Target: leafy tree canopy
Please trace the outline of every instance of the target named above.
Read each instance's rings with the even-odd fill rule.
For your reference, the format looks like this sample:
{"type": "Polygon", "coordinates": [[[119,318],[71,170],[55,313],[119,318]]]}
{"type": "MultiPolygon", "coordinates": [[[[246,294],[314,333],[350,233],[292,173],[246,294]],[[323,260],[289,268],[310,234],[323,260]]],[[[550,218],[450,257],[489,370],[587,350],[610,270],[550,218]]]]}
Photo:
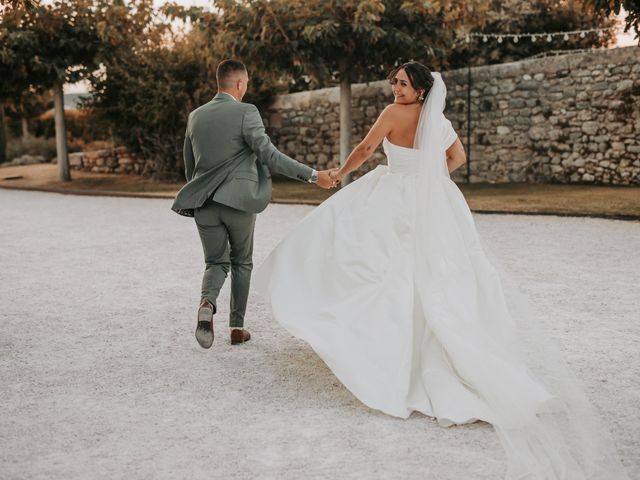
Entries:
{"type": "Polygon", "coordinates": [[[451,48],[448,58],[450,68],[459,68],[470,64],[475,66],[510,62],[520,60],[538,54],[554,50],[568,50],[607,47],[615,42],[615,20],[607,15],[590,11],[576,0],[546,0],[504,1],[492,0],[491,7],[496,19],[486,24],[481,31],[485,33],[535,33],[585,30],[597,28],[609,28],[604,34],[589,33],[582,37],[578,35],[565,38],[555,35],[550,43],[543,35],[533,42],[527,37],[520,38],[518,42],[506,38],[500,43],[494,38],[484,42],[482,37],[475,37],[469,45],[462,37],[451,48]]]}
{"type": "Polygon", "coordinates": [[[597,12],[601,12],[608,15],[614,14],[618,16],[623,8],[626,12],[625,27],[624,31],[626,32],[633,29],[636,35],[636,39],[640,38],[640,1],[636,0],[583,0],[583,3],[597,12]]]}

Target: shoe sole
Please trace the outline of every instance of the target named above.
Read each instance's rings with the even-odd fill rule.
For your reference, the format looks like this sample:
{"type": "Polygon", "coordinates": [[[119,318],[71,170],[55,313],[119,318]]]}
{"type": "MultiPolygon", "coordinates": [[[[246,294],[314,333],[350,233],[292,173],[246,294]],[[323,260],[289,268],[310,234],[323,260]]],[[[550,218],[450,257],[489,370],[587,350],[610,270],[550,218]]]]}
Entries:
{"type": "Polygon", "coordinates": [[[214,341],[213,320],[212,321],[213,310],[208,308],[200,308],[198,311],[198,322],[196,328],[195,335],[196,339],[201,347],[207,349],[211,347],[214,341]],[[200,322],[210,322],[211,326],[211,330],[206,330],[199,327],[200,322]]]}

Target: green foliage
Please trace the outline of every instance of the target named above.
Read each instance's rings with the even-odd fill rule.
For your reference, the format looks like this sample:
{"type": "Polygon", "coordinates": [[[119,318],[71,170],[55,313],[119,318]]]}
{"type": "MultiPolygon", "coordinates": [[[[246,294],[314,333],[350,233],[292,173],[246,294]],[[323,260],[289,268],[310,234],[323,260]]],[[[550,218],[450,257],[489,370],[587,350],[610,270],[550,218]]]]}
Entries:
{"type": "MultiPolygon", "coordinates": [[[[57,0],[50,4],[43,5],[27,0],[22,0],[3,7],[0,19],[0,102],[2,106],[10,100],[18,111],[25,108],[24,93],[32,88],[42,91],[62,82],[77,82],[96,67],[95,59],[100,43],[95,27],[91,0],[57,0]]],[[[4,155],[4,145],[0,143],[0,149],[4,155]]]]}
{"type": "MultiPolygon", "coordinates": [[[[147,163],[147,173],[153,172],[153,178],[159,180],[175,180],[183,177],[182,151],[183,137],[189,112],[212,99],[216,92],[215,73],[218,63],[228,56],[218,50],[218,36],[225,34],[219,15],[194,7],[186,9],[175,4],[166,4],[155,14],[151,1],[137,1],[130,4],[111,5],[106,1],[100,3],[97,26],[103,46],[99,56],[103,68],[90,76],[94,96],[84,105],[91,112],[89,121],[93,128],[108,129],[118,141],[143,157],[147,163]],[[173,31],[168,27],[166,19],[181,21],[196,26],[187,32],[173,31]]],[[[261,106],[270,103],[275,93],[276,78],[268,73],[252,76],[250,88],[244,100],[261,106]]],[[[249,71],[255,71],[256,65],[247,63],[249,71]]]]}
{"type": "Polygon", "coordinates": [[[22,92],[20,95],[15,95],[5,103],[5,112],[7,116],[9,131],[12,136],[19,136],[22,134],[21,127],[21,123],[22,119],[33,119],[38,117],[48,110],[54,107],[49,95],[40,92],[36,89],[32,87],[22,92]]]}
{"type": "MultiPolygon", "coordinates": [[[[87,132],[102,132],[99,138],[114,138],[148,160],[158,179],[171,179],[182,174],[182,140],[188,112],[210,100],[216,91],[215,68],[223,58],[237,57],[246,63],[252,80],[245,101],[266,106],[278,91],[291,91],[333,85],[345,78],[351,82],[380,80],[398,63],[414,59],[439,69],[465,65],[470,52],[458,42],[468,31],[498,31],[527,32],[574,29],[610,25],[607,15],[624,5],[631,19],[638,19],[637,1],[589,1],[600,13],[591,14],[577,7],[575,0],[535,0],[530,2],[475,0],[464,2],[437,0],[430,2],[395,0],[215,0],[213,11],[167,3],[155,13],[152,0],[58,0],[44,5],[31,0],[0,0],[0,99],[12,119],[39,114],[41,106],[36,93],[50,87],[57,78],[72,82],[88,76],[93,88],[93,98],[86,103],[89,125],[75,134],[87,140],[87,132]],[[173,29],[168,20],[181,20],[188,28],[184,32],[173,29]]],[[[515,60],[552,48],[582,48],[609,44],[611,37],[590,38],[531,45],[523,39],[519,44],[476,41],[472,54],[475,64],[515,60]]],[[[49,134],[50,123],[35,122],[36,130],[49,134]]]]}
{"type": "Polygon", "coordinates": [[[17,8],[8,10],[4,13],[0,22],[0,76],[4,79],[3,86],[10,84],[11,88],[3,89],[3,98],[7,97],[6,93],[20,93],[32,86],[43,88],[50,88],[57,78],[72,83],[79,80],[95,67],[94,59],[99,46],[99,39],[96,32],[90,0],[77,0],[63,1],[57,0],[51,4],[34,6],[25,10],[17,8]]]}
{"type": "Polygon", "coordinates": [[[39,5],[37,0],[0,0],[0,14],[3,14],[11,10],[20,10],[24,11],[32,9],[39,5]]]}
{"type": "MultiPolygon", "coordinates": [[[[109,130],[94,131],[89,120],[89,111],[84,111],[73,110],[65,109],[65,121],[68,143],[89,142],[95,139],[105,139],[109,130]]],[[[32,136],[47,138],[55,138],[55,131],[54,116],[51,114],[46,114],[30,121],[31,130],[32,136]]]]}
{"type": "Polygon", "coordinates": [[[94,91],[92,98],[83,105],[91,110],[91,121],[109,128],[115,137],[132,151],[142,155],[147,162],[148,169],[154,171],[154,178],[161,180],[175,179],[182,172],[182,140],[187,117],[189,112],[212,97],[215,91],[210,81],[206,62],[202,55],[205,39],[196,35],[182,37],[172,33],[168,27],[157,20],[150,1],[140,1],[129,4],[111,5],[106,1],[101,3],[98,25],[103,44],[99,57],[104,68],[89,77],[94,91]]]}
{"type": "Polygon", "coordinates": [[[640,1],[636,0],[583,0],[583,3],[597,12],[602,12],[608,16],[613,13],[617,15],[621,13],[621,7],[625,10],[627,15],[625,19],[625,27],[624,31],[627,32],[632,29],[634,30],[636,39],[640,39],[640,1]]]}
{"type": "Polygon", "coordinates": [[[24,155],[39,156],[44,157],[46,161],[50,161],[56,157],[56,150],[55,139],[51,138],[41,138],[32,137],[25,139],[20,138],[12,139],[8,144],[7,153],[8,161],[24,155]]]}
{"type": "MultiPolygon", "coordinates": [[[[482,33],[535,33],[568,31],[597,28],[609,28],[615,26],[615,20],[601,13],[595,13],[587,10],[576,0],[538,0],[520,1],[517,8],[502,1],[493,0],[491,8],[497,18],[483,27],[482,33]]],[[[584,49],[609,46],[615,42],[615,33],[613,29],[601,36],[595,33],[587,34],[583,39],[579,36],[571,36],[566,40],[560,36],[553,36],[551,43],[542,37],[537,37],[537,41],[533,42],[528,38],[520,38],[518,43],[506,38],[501,44],[495,39],[489,39],[486,43],[480,38],[474,38],[470,45],[460,41],[452,47],[448,60],[448,68],[460,68],[470,64],[474,66],[510,62],[520,60],[546,51],[584,49]]]]}
{"type": "MultiPolygon", "coordinates": [[[[195,7],[185,8],[174,3],[166,3],[160,8],[160,12],[172,20],[180,20],[194,28],[186,35],[186,40],[196,44],[199,52],[199,57],[204,64],[207,75],[206,82],[216,90],[215,72],[219,62],[234,55],[226,49],[226,43],[224,39],[230,35],[228,28],[231,20],[229,12],[224,12],[224,18],[218,13],[205,11],[201,8],[195,7]]],[[[287,90],[283,86],[286,82],[286,72],[282,72],[264,68],[264,59],[242,58],[250,75],[250,86],[243,101],[255,104],[261,109],[270,105],[276,94],[287,90]]],[[[271,55],[275,52],[265,52],[265,55],[271,55]]]]}
{"type": "Polygon", "coordinates": [[[409,2],[397,0],[239,0],[217,0],[215,5],[224,11],[224,23],[226,34],[217,36],[219,48],[256,65],[261,72],[280,72],[290,77],[294,86],[305,83],[314,87],[334,84],[346,76],[352,81],[368,81],[381,79],[394,66],[411,58],[436,66],[444,60],[448,46],[456,34],[484,23],[485,1],[459,2],[409,2]]]}
{"type": "Polygon", "coordinates": [[[8,160],[7,149],[7,131],[5,117],[4,109],[1,103],[0,106],[0,163],[4,163],[8,160]]]}

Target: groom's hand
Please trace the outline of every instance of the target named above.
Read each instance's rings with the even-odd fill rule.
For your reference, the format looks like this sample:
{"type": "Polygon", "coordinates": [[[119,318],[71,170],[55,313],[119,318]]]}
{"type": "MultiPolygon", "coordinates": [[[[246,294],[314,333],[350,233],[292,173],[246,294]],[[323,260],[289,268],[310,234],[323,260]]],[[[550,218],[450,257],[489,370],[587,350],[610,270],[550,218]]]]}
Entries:
{"type": "Polygon", "coordinates": [[[329,171],[331,178],[335,181],[336,185],[341,182],[345,175],[346,174],[342,173],[340,168],[334,168],[329,171]]]}
{"type": "Polygon", "coordinates": [[[318,176],[317,185],[324,189],[328,189],[337,186],[335,181],[330,174],[331,170],[324,170],[318,172],[318,176]]]}

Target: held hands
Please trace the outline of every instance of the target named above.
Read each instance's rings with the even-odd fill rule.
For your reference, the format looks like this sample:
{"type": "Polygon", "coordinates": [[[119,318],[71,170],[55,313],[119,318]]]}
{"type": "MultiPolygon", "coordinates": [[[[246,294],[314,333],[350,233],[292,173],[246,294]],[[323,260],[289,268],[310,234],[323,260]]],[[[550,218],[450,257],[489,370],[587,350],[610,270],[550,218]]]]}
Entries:
{"type": "Polygon", "coordinates": [[[336,184],[340,183],[346,174],[339,169],[339,168],[335,168],[331,170],[330,170],[329,174],[336,184]]]}
{"type": "Polygon", "coordinates": [[[338,169],[332,169],[330,170],[324,170],[318,172],[318,176],[317,185],[325,189],[334,188],[339,184],[340,180],[335,176],[338,169]]]}

